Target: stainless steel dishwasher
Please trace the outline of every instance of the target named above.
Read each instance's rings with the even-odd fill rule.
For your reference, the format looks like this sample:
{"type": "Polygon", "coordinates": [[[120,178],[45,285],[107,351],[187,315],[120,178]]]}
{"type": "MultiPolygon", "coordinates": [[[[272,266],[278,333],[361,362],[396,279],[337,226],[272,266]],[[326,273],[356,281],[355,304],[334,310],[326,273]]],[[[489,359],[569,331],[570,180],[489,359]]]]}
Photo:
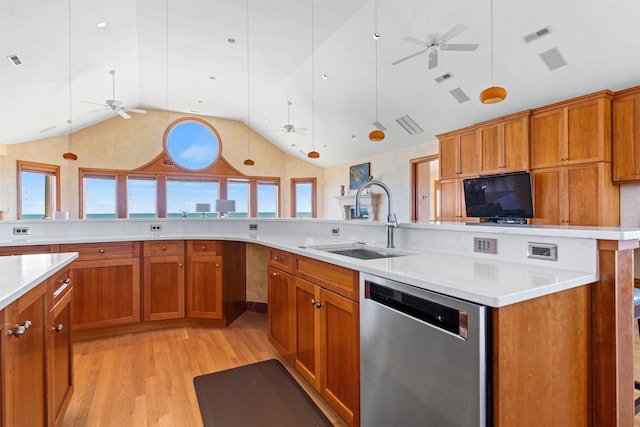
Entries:
{"type": "Polygon", "coordinates": [[[488,406],[487,331],[487,311],[485,307],[361,272],[360,279],[361,423],[363,427],[403,426],[472,427],[490,425],[488,406]]]}

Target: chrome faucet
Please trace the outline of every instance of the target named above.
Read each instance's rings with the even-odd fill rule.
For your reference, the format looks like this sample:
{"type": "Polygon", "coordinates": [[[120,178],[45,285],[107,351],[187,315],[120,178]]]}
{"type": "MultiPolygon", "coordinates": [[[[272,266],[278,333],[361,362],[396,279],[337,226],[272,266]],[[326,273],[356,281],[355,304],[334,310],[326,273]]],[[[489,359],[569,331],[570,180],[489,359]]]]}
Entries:
{"type": "Polygon", "coordinates": [[[387,219],[385,223],[385,226],[387,234],[387,248],[394,248],[394,235],[393,230],[399,226],[395,213],[392,212],[392,196],[389,187],[381,181],[372,180],[368,181],[358,188],[355,198],[355,216],[356,218],[360,217],[360,200],[363,190],[373,185],[380,186],[385,192],[387,196],[387,219]]]}

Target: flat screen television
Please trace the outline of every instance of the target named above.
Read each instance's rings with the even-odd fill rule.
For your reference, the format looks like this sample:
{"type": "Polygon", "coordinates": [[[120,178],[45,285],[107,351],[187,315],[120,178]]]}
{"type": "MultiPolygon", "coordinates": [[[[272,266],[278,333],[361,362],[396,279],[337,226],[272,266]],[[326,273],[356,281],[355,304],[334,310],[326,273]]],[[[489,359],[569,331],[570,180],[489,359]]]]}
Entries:
{"type": "Polygon", "coordinates": [[[464,197],[467,217],[482,218],[488,218],[489,221],[507,223],[527,223],[526,219],[534,217],[531,184],[531,177],[529,172],[518,172],[516,173],[484,176],[477,178],[463,179],[464,197]]]}

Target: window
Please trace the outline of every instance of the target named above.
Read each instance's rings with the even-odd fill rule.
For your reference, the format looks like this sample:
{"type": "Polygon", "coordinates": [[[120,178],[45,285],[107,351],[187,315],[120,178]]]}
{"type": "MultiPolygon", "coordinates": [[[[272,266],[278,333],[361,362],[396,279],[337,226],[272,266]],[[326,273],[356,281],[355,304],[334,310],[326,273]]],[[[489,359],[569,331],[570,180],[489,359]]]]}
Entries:
{"type": "Polygon", "coordinates": [[[165,141],[167,153],[176,164],[184,169],[193,170],[201,170],[210,166],[217,159],[220,152],[219,140],[214,130],[205,122],[195,119],[178,120],[176,123],[169,127],[165,141]]]}
{"type": "MultiPolygon", "coordinates": [[[[196,212],[196,204],[201,203],[207,203],[214,209],[216,199],[218,199],[219,191],[219,184],[217,180],[183,180],[171,179],[167,181],[167,215],[169,218],[184,217],[202,217],[202,212],[196,212]]],[[[217,216],[217,213],[209,212],[204,215],[210,217],[217,216]]]]}
{"type": "Polygon", "coordinates": [[[52,218],[55,211],[59,209],[60,199],[59,193],[60,187],[59,182],[60,166],[18,161],[17,165],[18,175],[18,205],[17,219],[41,219],[52,218]]]}
{"type": "Polygon", "coordinates": [[[296,178],[291,180],[291,216],[295,218],[316,218],[316,178],[296,178]]]}
{"type": "Polygon", "coordinates": [[[278,216],[278,183],[274,181],[258,181],[257,186],[257,217],[268,218],[274,218],[278,216]]]}
{"type": "Polygon", "coordinates": [[[127,186],[127,196],[128,218],[156,218],[157,198],[156,182],[155,178],[137,177],[128,177],[127,186]]]}
{"type": "Polygon", "coordinates": [[[103,175],[85,175],[83,180],[84,188],[83,194],[84,196],[84,218],[89,219],[97,219],[116,218],[116,181],[115,176],[103,175]]]}
{"type": "Polygon", "coordinates": [[[249,202],[250,190],[249,180],[227,180],[227,200],[235,200],[235,212],[230,212],[227,216],[234,217],[250,217],[249,212],[250,204],[249,202]]]}

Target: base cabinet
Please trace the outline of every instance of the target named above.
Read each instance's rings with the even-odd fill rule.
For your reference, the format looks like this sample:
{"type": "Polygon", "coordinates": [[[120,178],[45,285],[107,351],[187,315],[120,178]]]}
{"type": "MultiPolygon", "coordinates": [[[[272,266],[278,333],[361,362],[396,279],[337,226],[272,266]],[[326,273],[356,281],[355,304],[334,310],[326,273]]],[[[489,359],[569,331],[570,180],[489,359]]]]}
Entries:
{"type": "Polygon", "coordinates": [[[188,241],[187,246],[186,313],[189,318],[223,319],[222,286],[223,262],[219,246],[216,242],[198,241],[188,241]]]}
{"type": "Polygon", "coordinates": [[[143,320],[158,320],[182,318],[185,312],[185,272],[184,241],[144,241],[143,246],[143,320]]]}
{"type": "Polygon", "coordinates": [[[294,283],[293,276],[286,272],[269,266],[268,273],[268,340],[290,363],[294,363],[295,357],[294,349],[295,337],[293,300],[295,296],[294,291],[294,283]]]}

